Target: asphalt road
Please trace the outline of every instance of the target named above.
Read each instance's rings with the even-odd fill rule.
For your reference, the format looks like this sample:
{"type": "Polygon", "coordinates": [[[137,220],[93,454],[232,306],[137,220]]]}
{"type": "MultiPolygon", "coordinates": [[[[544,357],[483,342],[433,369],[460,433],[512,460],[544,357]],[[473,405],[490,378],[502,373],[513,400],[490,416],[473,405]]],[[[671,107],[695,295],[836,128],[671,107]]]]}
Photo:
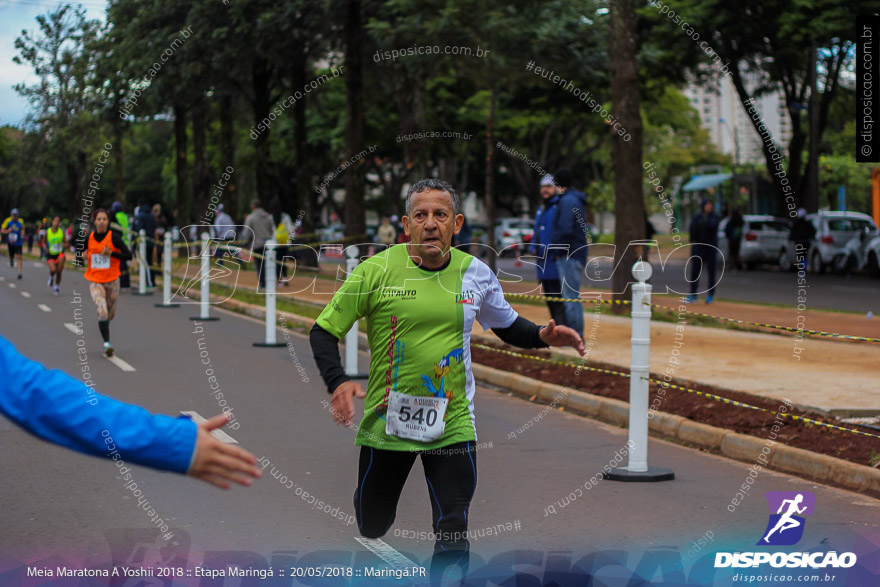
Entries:
{"type": "MultiPolygon", "coordinates": [[[[53,296],[46,286],[45,269],[28,262],[21,282],[7,266],[0,268],[0,333],[33,359],[75,375],[77,335],[64,326],[74,321],[74,308],[81,304],[90,366],[99,391],[168,415],[190,410],[208,418],[221,410],[210,392],[201,351],[207,350],[210,364],[241,427],[228,433],[267,464],[263,478],[250,487],[225,492],[188,478],[133,466],[133,475],[140,489],[175,535],[164,541],[110,462],[77,454],[39,441],[0,418],[0,586],[27,565],[50,563],[155,565],[172,562],[224,567],[227,561],[281,566],[329,564],[378,567],[384,563],[358,541],[357,525],[318,510],[297,494],[298,487],[351,517],[357,458],[353,430],[337,427],[321,402],[327,398],[305,336],[279,330],[279,340],[291,339],[289,348],[255,348],[251,343],[263,339],[264,326],[260,322],[214,308],[219,321],[202,323],[203,333],[195,333],[195,306],[164,310],[152,307],[160,298],[123,295],[110,333],[119,357],[135,369],[128,372],[103,357],[94,310],[81,274],[66,273],[62,296],[53,296]],[[292,490],[270,474],[274,471],[296,485],[292,490]]],[[[798,549],[851,549],[853,544],[880,546],[880,501],[763,469],[733,513],[727,507],[749,474],[750,466],[655,439],[650,440],[650,464],[674,469],[676,481],[653,484],[596,483],[568,504],[565,497],[588,484],[627,442],[627,431],[514,398],[501,391],[480,387],[477,396],[479,482],[469,521],[471,531],[502,526],[504,531],[472,539],[472,570],[489,560],[537,577],[535,584],[548,584],[547,573],[588,559],[605,585],[625,585],[638,565],[642,576],[652,577],[658,560],[669,566],[682,559],[693,581],[696,561],[710,550],[753,550],[769,519],[764,491],[813,491],[818,503],[798,549]],[[711,532],[712,540],[701,553],[687,556],[691,544],[711,532]],[[510,434],[532,421],[533,425],[514,437],[510,434]]],[[[384,540],[393,549],[424,565],[431,555],[433,542],[402,537],[401,531],[430,532],[430,505],[420,466],[415,466],[403,494],[396,522],[384,540]]],[[[730,569],[703,584],[732,585],[730,569]]],[[[348,585],[344,580],[302,580],[306,584],[348,585]]],[[[230,579],[201,585],[238,584],[230,579]]]]}

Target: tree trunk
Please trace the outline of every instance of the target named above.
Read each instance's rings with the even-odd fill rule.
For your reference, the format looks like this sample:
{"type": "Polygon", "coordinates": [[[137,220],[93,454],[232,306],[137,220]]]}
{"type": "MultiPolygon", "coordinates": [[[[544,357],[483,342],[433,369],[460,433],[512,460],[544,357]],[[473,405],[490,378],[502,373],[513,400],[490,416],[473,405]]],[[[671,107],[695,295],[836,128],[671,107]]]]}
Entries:
{"type": "MultiPolygon", "coordinates": [[[[613,299],[631,299],[631,291],[628,286],[632,280],[631,268],[640,255],[640,250],[630,245],[631,241],[645,239],[645,209],[642,191],[642,122],[639,109],[639,87],[637,55],[637,20],[632,0],[612,0],[610,4],[611,24],[609,42],[612,100],[613,111],[632,139],[626,142],[617,133],[612,133],[612,158],[614,174],[616,227],[615,232],[615,269],[612,279],[613,299]]],[[[612,306],[618,314],[623,312],[624,306],[612,306]]]]}
{"type": "MultiPolygon", "coordinates": [[[[236,146],[232,94],[225,93],[220,97],[219,104],[220,132],[221,166],[224,170],[228,167],[235,169],[236,146]]],[[[238,201],[237,178],[238,170],[234,170],[224,192],[224,210],[234,219],[238,218],[238,201]]]]}
{"type": "MultiPolygon", "coordinates": [[[[206,157],[206,119],[205,110],[207,106],[204,101],[199,101],[193,109],[192,115],[194,162],[192,182],[193,190],[193,198],[195,209],[195,216],[199,224],[208,212],[209,190],[211,184],[206,157]]],[[[207,219],[212,222],[212,219],[207,219]]]]}
{"type": "Polygon", "coordinates": [[[124,188],[124,150],[123,146],[124,136],[124,123],[114,117],[113,129],[114,129],[114,182],[114,199],[125,205],[126,199],[124,188]]]}
{"type": "MultiPolygon", "coordinates": [[[[317,223],[317,195],[312,184],[310,165],[307,142],[308,138],[308,132],[306,112],[306,102],[305,98],[296,102],[293,107],[296,190],[296,205],[298,209],[296,216],[302,223],[302,234],[314,234],[317,223]]],[[[297,88],[305,86],[307,73],[307,58],[304,43],[293,54],[291,62],[291,78],[293,87],[297,88]]],[[[310,267],[318,267],[317,249],[304,249],[300,251],[300,259],[303,265],[310,267]]],[[[321,239],[306,237],[305,241],[316,241],[321,239]]]]}
{"type": "Polygon", "coordinates": [[[177,219],[178,226],[183,227],[193,223],[191,199],[189,195],[187,178],[188,174],[187,151],[188,153],[187,122],[186,109],[181,105],[174,105],[174,122],[176,159],[176,199],[177,219]]]}
{"type": "MultiPolygon", "coordinates": [[[[271,106],[270,93],[270,76],[269,66],[263,59],[255,58],[252,65],[252,75],[254,126],[259,126],[265,119],[271,126],[272,122],[268,118],[271,106]]],[[[263,205],[267,205],[272,196],[271,177],[271,166],[269,142],[270,125],[262,130],[258,129],[258,136],[254,139],[256,155],[256,173],[257,197],[262,201],[263,205]]]]}
{"type": "MultiPolygon", "coordinates": [[[[348,0],[346,4],[345,24],[344,25],[346,42],[345,53],[345,62],[347,69],[345,73],[346,89],[346,137],[347,155],[350,161],[364,149],[364,121],[362,79],[362,57],[363,31],[360,0],[348,0]]],[[[364,200],[366,160],[364,155],[345,171],[345,190],[346,194],[345,207],[346,236],[362,235],[366,232],[364,200]]]]}
{"type": "Polygon", "coordinates": [[[496,91],[493,61],[487,57],[488,65],[488,83],[490,95],[490,99],[486,123],[486,154],[485,177],[485,208],[487,219],[487,263],[494,274],[497,266],[497,257],[495,249],[495,212],[494,189],[494,163],[495,155],[494,132],[494,123],[496,103],[496,91]]]}

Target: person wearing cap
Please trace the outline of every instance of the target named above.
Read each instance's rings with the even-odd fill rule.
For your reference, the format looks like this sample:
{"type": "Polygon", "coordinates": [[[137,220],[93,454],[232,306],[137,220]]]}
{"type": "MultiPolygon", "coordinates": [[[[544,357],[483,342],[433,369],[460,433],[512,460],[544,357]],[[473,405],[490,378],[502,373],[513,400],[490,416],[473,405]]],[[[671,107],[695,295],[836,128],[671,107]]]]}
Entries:
{"type": "MultiPolygon", "coordinates": [[[[529,252],[538,258],[536,265],[538,281],[546,297],[561,297],[561,287],[558,269],[555,262],[547,259],[548,249],[547,245],[551,242],[553,222],[559,197],[556,191],[555,181],[552,175],[546,174],[540,182],[540,190],[543,201],[537,212],[533,233],[533,241],[529,252]]],[[[564,302],[555,301],[546,301],[551,316],[558,324],[567,325],[564,302]]]]}
{"type": "Polygon", "coordinates": [[[22,279],[22,248],[24,232],[23,228],[23,224],[19,216],[19,212],[17,208],[13,208],[10,216],[4,220],[0,229],[0,233],[5,236],[7,243],[10,261],[10,266],[14,268],[17,259],[18,279],[22,279]]]}
{"type": "Polygon", "coordinates": [[[720,222],[720,216],[714,212],[714,205],[710,199],[704,198],[701,202],[701,212],[693,217],[689,225],[690,241],[692,245],[692,255],[690,259],[690,272],[691,294],[686,298],[686,302],[691,303],[697,301],[697,291],[700,278],[704,268],[708,273],[708,286],[706,303],[713,303],[716,280],[716,262],[718,251],[718,226],[720,222]]]}
{"type": "Polygon", "coordinates": [[[797,216],[792,225],[789,238],[794,244],[797,261],[804,264],[804,271],[808,268],[810,250],[817,231],[815,226],[806,217],[806,209],[800,208],[797,212],[797,216]]]}
{"type": "MultiPolygon", "coordinates": [[[[548,256],[554,259],[558,270],[563,298],[576,300],[580,299],[580,286],[588,254],[586,215],[586,195],[572,186],[572,175],[569,169],[561,168],[553,174],[559,195],[559,199],[553,221],[548,256]]],[[[566,324],[583,338],[584,324],[583,308],[580,302],[565,302],[566,324]]]]}

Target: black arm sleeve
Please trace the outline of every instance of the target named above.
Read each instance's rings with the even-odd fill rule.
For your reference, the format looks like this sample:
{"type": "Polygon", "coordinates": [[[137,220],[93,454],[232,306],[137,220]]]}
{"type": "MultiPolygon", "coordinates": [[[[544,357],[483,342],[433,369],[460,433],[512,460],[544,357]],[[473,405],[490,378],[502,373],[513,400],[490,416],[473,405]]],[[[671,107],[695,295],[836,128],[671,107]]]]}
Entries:
{"type": "Polygon", "coordinates": [[[311,330],[309,339],[315,361],[319,369],[321,376],[327,387],[328,392],[332,394],[338,386],[351,379],[345,374],[339,352],[338,343],[339,339],[315,323],[311,330]]]}
{"type": "Polygon", "coordinates": [[[492,331],[505,343],[522,348],[544,348],[550,346],[540,339],[539,332],[542,327],[520,316],[517,317],[511,326],[504,328],[493,328],[492,331]]]}
{"type": "Polygon", "coordinates": [[[111,231],[111,237],[113,245],[121,251],[119,253],[111,252],[112,257],[122,260],[132,260],[132,253],[125,244],[120,234],[115,231],[111,231]]]}

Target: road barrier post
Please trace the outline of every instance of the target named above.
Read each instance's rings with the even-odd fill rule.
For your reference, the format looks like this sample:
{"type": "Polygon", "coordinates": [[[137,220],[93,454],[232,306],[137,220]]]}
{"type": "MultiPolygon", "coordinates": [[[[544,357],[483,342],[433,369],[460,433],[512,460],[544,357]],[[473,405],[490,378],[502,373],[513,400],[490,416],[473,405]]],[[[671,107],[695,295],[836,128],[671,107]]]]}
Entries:
{"type": "Polygon", "coordinates": [[[210,316],[210,273],[211,253],[209,245],[210,235],[206,232],[201,233],[201,251],[200,276],[201,280],[200,303],[200,315],[196,317],[190,317],[191,320],[202,321],[216,321],[220,318],[210,316]]]}
{"type": "Polygon", "coordinates": [[[276,270],[276,258],[277,252],[276,248],[277,244],[273,237],[266,242],[264,250],[265,255],[262,267],[264,274],[266,303],[265,308],[265,341],[261,342],[254,342],[252,346],[263,347],[277,347],[286,346],[285,343],[277,342],[276,329],[276,285],[277,281],[276,270]]]}
{"type": "Polygon", "coordinates": [[[646,262],[640,259],[633,266],[632,273],[637,281],[632,287],[632,304],[631,367],[630,376],[628,466],[613,468],[610,473],[603,473],[603,477],[610,480],[632,482],[654,482],[674,479],[674,472],[669,469],[648,467],[648,431],[650,352],[651,298],[652,286],[646,282],[651,277],[652,267],[646,262]]]}
{"type": "Polygon", "coordinates": [[[179,304],[171,302],[172,254],[172,236],[170,231],[166,231],[164,238],[163,265],[163,302],[154,305],[157,307],[174,308],[179,307],[179,304]]]}
{"type": "MultiPolygon", "coordinates": [[[[358,351],[359,327],[357,319],[345,337],[345,374],[349,377],[354,379],[363,378],[368,378],[368,374],[360,374],[358,371],[358,351]]],[[[345,249],[346,261],[346,271],[349,276],[359,264],[358,256],[359,252],[357,245],[351,245],[345,249]]]]}
{"type": "Polygon", "coordinates": [[[146,257],[146,232],[144,229],[140,229],[138,239],[139,280],[138,291],[133,293],[133,295],[147,296],[152,294],[152,292],[146,292],[149,267],[149,262],[146,257]]]}

